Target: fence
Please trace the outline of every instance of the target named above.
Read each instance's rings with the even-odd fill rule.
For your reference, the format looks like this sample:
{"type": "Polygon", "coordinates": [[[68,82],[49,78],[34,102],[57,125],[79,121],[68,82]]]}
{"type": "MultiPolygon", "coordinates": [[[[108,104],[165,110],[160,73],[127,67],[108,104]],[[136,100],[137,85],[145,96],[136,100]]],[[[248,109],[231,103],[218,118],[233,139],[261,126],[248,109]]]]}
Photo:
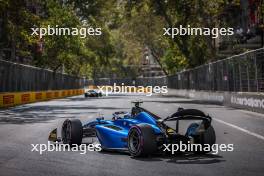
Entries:
{"type": "Polygon", "coordinates": [[[193,69],[188,70],[177,73],[177,74],[166,77],[138,78],[134,79],[101,79],[95,80],[90,84],[101,85],[112,85],[115,83],[120,86],[123,82],[125,85],[146,86],[159,86],[168,85],[169,88],[178,89],[200,90],[213,91],[219,91],[242,92],[264,92],[264,48],[251,51],[222,60],[197,67],[193,69]]]}
{"type": "Polygon", "coordinates": [[[169,88],[214,91],[248,92],[264,92],[264,48],[263,48],[248,52],[215,62],[204,65],[166,77],[141,78],[131,79],[133,78],[121,79],[110,79],[108,78],[91,80],[87,81],[81,78],[59,73],[55,73],[51,71],[34,67],[27,66],[6,61],[0,60],[0,92],[33,91],[50,90],[73,89],[83,88],[86,85],[112,85],[115,83],[118,85],[123,85],[148,86],[159,86],[168,85],[169,88]]]}
{"type": "Polygon", "coordinates": [[[176,89],[191,89],[196,90],[219,91],[245,92],[264,92],[264,48],[263,48],[248,52],[238,55],[222,60],[197,67],[193,69],[183,71],[171,76],[168,76],[168,87],[176,89]]]}
{"type": "Polygon", "coordinates": [[[157,77],[141,78],[131,79],[133,78],[121,79],[103,78],[99,79],[91,80],[88,81],[88,84],[97,85],[114,85],[114,83],[119,86],[123,84],[122,83],[126,86],[145,86],[143,87],[150,86],[162,86],[167,85],[167,79],[164,75],[164,77],[157,77]]]}
{"type": "Polygon", "coordinates": [[[31,91],[54,90],[72,89],[76,89],[83,88],[85,84],[85,80],[81,78],[76,77],[64,74],[52,72],[52,71],[34,67],[24,65],[10,62],[2,60],[0,60],[0,92],[14,92],[31,91]]]}

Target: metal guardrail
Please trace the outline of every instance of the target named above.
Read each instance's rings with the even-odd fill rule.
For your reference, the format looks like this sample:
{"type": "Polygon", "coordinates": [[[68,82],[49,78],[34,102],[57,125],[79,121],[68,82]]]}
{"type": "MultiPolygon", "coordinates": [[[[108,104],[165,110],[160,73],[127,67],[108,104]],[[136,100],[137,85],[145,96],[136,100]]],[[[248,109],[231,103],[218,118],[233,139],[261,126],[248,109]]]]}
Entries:
{"type": "Polygon", "coordinates": [[[4,60],[0,60],[0,92],[12,92],[31,91],[54,90],[72,89],[76,89],[83,88],[85,84],[85,80],[84,79],[60,73],[56,73],[52,71],[31,66],[24,65],[10,62],[4,60]]]}

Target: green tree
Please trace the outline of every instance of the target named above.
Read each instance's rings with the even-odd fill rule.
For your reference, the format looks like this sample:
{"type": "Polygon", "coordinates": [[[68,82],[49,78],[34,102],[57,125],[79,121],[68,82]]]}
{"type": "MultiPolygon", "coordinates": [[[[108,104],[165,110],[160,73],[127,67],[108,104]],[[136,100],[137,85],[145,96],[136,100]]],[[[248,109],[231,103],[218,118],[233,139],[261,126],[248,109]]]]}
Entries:
{"type": "MultiPolygon", "coordinates": [[[[188,24],[193,27],[203,27],[212,28],[219,25],[218,16],[224,9],[224,7],[230,3],[240,3],[236,0],[232,1],[222,0],[165,0],[167,1],[159,0],[147,0],[143,1],[131,0],[126,3],[127,16],[134,18],[140,18],[142,10],[149,17],[154,16],[155,18],[159,18],[159,20],[155,21],[155,26],[160,23],[159,29],[165,27],[170,28],[175,27],[177,28],[181,25],[186,28],[188,24]]],[[[164,66],[170,73],[178,69],[176,68],[182,68],[184,62],[184,67],[191,68],[204,63],[215,58],[216,50],[214,43],[214,39],[210,36],[194,36],[186,35],[182,36],[178,35],[173,38],[168,37],[164,37],[155,42],[158,35],[162,37],[163,31],[156,32],[152,30],[146,34],[153,34],[150,41],[153,46],[154,43],[153,51],[157,48],[163,48],[162,46],[165,42],[164,49],[160,49],[159,55],[162,59],[164,66]],[[173,53],[177,54],[173,57],[172,57],[173,53]],[[172,58],[177,58],[172,62],[172,58]],[[173,52],[176,48],[177,51],[173,52]],[[173,65],[167,65],[169,64],[175,64],[173,65]]]]}
{"type": "Polygon", "coordinates": [[[5,57],[15,61],[17,57],[23,59],[28,58],[33,56],[31,54],[37,42],[35,38],[30,35],[30,29],[32,26],[32,24],[38,24],[40,18],[29,10],[26,5],[26,2],[22,0],[18,1],[8,0],[0,1],[0,16],[1,22],[0,47],[0,52],[6,53],[5,57]]]}

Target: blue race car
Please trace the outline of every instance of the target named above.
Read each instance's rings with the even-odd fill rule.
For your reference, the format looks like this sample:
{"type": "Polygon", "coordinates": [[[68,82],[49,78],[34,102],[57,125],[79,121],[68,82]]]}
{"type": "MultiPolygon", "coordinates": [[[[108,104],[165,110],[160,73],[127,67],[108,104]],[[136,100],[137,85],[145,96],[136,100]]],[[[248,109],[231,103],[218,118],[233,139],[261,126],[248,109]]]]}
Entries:
{"type": "MultiPolygon", "coordinates": [[[[215,142],[215,133],[214,129],[211,125],[212,118],[208,115],[205,115],[202,111],[194,109],[187,109],[179,108],[177,112],[168,117],[163,119],[145,109],[139,105],[143,102],[137,101],[131,111],[131,113],[121,111],[113,114],[112,120],[106,120],[102,117],[98,118],[94,121],[89,122],[82,124],[80,120],[76,119],[69,119],[65,120],[62,126],[61,140],[66,144],[74,145],[75,144],[80,145],[83,138],[92,137],[97,137],[103,150],[128,151],[133,156],[144,156],[164,150],[164,144],[176,144],[183,143],[185,144],[192,143],[204,145],[207,144],[211,147],[215,142]],[[192,123],[187,129],[185,135],[179,134],[179,120],[199,120],[199,123],[192,123]],[[170,121],[176,121],[175,130],[164,123],[170,121]]],[[[50,133],[49,141],[58,141],[57,136],[57,128],[50,133]]],[[[201,149],[198,153],[207,153],[208,151],[204,151],[201,149]]]]}

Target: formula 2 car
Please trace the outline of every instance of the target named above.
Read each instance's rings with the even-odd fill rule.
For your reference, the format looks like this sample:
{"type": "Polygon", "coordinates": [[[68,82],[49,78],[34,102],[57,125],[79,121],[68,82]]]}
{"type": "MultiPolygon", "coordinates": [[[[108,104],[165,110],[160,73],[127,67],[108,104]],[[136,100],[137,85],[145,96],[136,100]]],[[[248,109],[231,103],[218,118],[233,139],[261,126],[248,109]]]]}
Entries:
{"type": "MultiPolygon", "coordinates": [[[[136,100],[134,107],[132,107],[131,113],[120,111],[113,114],[112,120],[105,120],[102,116],[93,121],[82,124],[80,120],[76,119],[68,119],[63,122],[61,133],[61,139],[63,143],[72,145],[75,144],[79,145],[82,143],[82,139],[88,137],[97,137],[103,150],[128,151],[133,156],[143,156],[155,153],[159,151],[163,151],[164,145],[165,144],[193,143],[203,145],[207,144],[211,147],[215,142],[216,138],[214,129],[211,123],[212,119],[209,115],[205,115],[202,111],[194,109],[187,109],[179,108],[177,112],[168,117],[163,119],[145,109],[140,106],[141,102],[136,100]],[[185,134],[179,134],[179,120],[190,120],[199,121],[199,123],[191,123],[185,134]],[[170,121],[176,121],[175,130],[164,123],[170,121]]],[[[49,141],[58,141],[57,136],[56,129],[50,133],[49,141]]],[[[207,153],[211,151],[198,150],[197,152],[207,153]]]]}
{"type": "Polygon", "coordinates": [[[87,90],[86,92],[85,90],[84,96],[87,97],[102,97],[102,93],[96,90],[87,90]]]}

